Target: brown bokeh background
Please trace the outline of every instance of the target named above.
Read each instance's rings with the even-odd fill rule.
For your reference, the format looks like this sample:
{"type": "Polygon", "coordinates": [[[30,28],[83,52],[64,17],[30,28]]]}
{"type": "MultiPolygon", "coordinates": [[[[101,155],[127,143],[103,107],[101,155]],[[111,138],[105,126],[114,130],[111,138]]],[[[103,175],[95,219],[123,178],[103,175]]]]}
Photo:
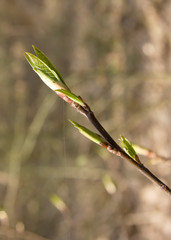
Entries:
{"type": "MultiPolygon", "coordinates": [[[[31,44],[34,44],[47,54],[61,73],[72,90],[77,94],[83,97],[92,108],[103,125],[117,141],[121,134],[137,144],[147,147],[166,157],[171,156],[171,150],[170,146],[171,136],[170,120],[171,114],[170,102],[171,98],[171,1],[155,0],[131,0],[127,1],[121,0],[86,0],[0,0],[0,7],[0,154],[1,158],[0,165],[0,239],[25,239],[96,240],[169,240],[171,235],[171,203],[170,198],[126,162],[110,154],[79,134],[67,120],[72,119],[90,128],[90,124],[85,119],[72,109],[44,85],[25,60],[24,51],[32,52],[31,44]],[[60,197],[64,204],[63,208],[51,204],[50,197],[55,194],[60,197]]],[[[144,164],[160,178],[171,186],[171,166],[169,161],[150,163],[148,158],[143,158],[144,164]]]]}

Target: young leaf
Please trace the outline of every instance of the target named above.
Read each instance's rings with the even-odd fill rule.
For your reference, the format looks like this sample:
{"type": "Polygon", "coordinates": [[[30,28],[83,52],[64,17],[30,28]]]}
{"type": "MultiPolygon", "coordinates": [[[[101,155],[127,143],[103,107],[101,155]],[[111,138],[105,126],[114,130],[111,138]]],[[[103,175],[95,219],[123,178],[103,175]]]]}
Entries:
{"type": "Polygon", "coordinates": [[[60,90],[55,90],[64,94],[69,98],[75,102],[82,106],[85,106],[84,102],[77,96],[71,92],[65,89],[58,89],[60,90]]]}
{"type": "Polygon", "coordinates": [[[106,143],[104,139],[99,135],[95,133],[81,125],[73,121],[69,120],[79,131],[79,132],[92,141],[98,144],[106,143]]]}
{"type": "Polygon", "coordinates": [[[60,89],[68,89],[66,85],[65,85],[60,81],[59,80],[57,75],[55,71],[48,67],[41,59],[34,55],[30,53],[26,52],[25,55],[25,56],[29,63],[32,67],[33,69],[39,76],[46,85],[53,90],[60,89]]]}
{"type": "Polygon", "coordinates": [[[41,71],[51,79],[51,81],[55,81],[55,82],[59,81],[57,77],[56,72],[48,67],[41,59],[34,55],[30,53],[26,52],[26,54],[25,55],[28,61],[29,62],[33,69],[33,70],[37,71],[35,70],[39,70],[41,71]]]}
{"type": "Polygon", "coordinates": [[[51,89],[54,91],[57,91],[55,90],[60,89],[64,87],[63,84],[55,81],[53,81],[48,77],[50,76],[47,76],[44,72],[39,70],[35,70],[35,71],[46,85],[51,89]]]}
{"type": "Polygon", "coordinates": [[[54,66],[52,63],[41,50],[36,47],[37,46],[32,45],[33,48],[38,58],[42,60],[49,68],[55,72],[57,76],[59,81],[60,81],[64,84],[66,85],[62,77],[58,71],[54,66]]]}
{"type": "Polygon", "coordinates": [[[140,164],[141,164],[141,163],[137,154],[132,145],[129,141],[128,139],[127,139],[123,136],[120,137],[121,144],[122,146],[129,156],[135,160],[140,164]]]}

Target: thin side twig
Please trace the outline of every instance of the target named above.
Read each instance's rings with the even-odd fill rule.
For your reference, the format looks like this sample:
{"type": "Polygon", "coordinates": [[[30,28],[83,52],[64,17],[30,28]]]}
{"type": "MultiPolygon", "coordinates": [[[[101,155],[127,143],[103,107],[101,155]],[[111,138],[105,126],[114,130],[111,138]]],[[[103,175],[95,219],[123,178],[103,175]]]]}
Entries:
{"type": "Polygon", "coordinates": [[[147,162],[150,162],[152,164],[156,164],[162,162],[168,162],[170,161],[171,163],[171,158],[169,157],[167,157],[160,155],[157,153],[148,148],[144,147],[140,145],[134,144],[134,143],[132,144],[137,153],[140,155],[150,158],[151,159],[147,162]]]}

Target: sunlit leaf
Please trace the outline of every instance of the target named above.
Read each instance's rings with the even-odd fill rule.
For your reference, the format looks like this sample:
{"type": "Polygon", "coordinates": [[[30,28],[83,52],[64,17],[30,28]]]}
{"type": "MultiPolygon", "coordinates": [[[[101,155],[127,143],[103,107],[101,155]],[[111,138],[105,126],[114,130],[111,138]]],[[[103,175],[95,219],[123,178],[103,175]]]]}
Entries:
{"type": "Polygon", "coordinates": [[[60,92],[64,94],[72,100],[77,103],[81,105],[82,106],[84,106],[85,105],[83,101],[77,96],[71,92],[65,89],[60,89],[62,90],[58,90],[56,91],[60,92]]]}
{"type": "Polygon", "coordinates": [[[34,55],[30,53],[26,52],[25,55],[26,58],[32,67],[33,69],[39,76],[46,85],[53,90],[64,88],[66,88],[66,86],[60,81],[59,80],[57,75],[55,71],[49,68],[41,59],[34,55]]]}
{"type": "Polygon", "coordinates": [[[48,67],[56,73],[58,80],[62,82],[64,85],[65,83],[62,77],[58,71],[52,63],[41,50],[36,47],[37,46],[32,45],[33,48],[38,58],[42,60],[48,67]]]}
{"type": "Polygon", "coordinates": [[[136,152],[133,147],[129,140],[127,139],[123,136],[120,137],[121,144],[124,149],[130,157],[137,161],[139,163],[141,163],[136,152]]]}
{"type": "Polygon", "coordinates": [[[55,82],[59,81],[57,77],[57,76],[56,72],[48,67],[41,59],[34,55],[30,53],[29,54],[27,51],[25,55],[28,61],[34,70],[39,70],[43,72],[45,74],[51,79],[53,79],[50,81],[57,81],[55,82]]]}
{"type": "Polygon", "coordinates": [[[95,133],[81,125],[73,121],[69,120],[79,131],[80,133],[89,139],[98,144],[106,143],[105,142],[105,140],[99,135],[95,133]]]}

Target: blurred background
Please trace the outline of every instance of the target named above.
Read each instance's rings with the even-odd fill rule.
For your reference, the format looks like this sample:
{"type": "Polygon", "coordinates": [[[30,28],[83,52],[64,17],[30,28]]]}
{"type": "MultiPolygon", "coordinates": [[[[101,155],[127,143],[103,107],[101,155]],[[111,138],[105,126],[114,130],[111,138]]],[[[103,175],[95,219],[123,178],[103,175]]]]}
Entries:
{"type": "MultiPolygon", "coordinates": [[[[67,120],[71,119],[92,129],[88,122],[41,82],[38,76],[34,73],[24,57],[24,51],[32,52],[32,43],[41,49],[53,62],[58,69],[73,92],[81,96],[89,104],[99,120],[117,142],[121,134],[137,144],[146,147],[167,158],[171,157],[171,150],[170,146],[171,136],[170,120],[171,116],[170,102],[171,98],[171,1],[157,0],[148,1],[125,0],[62,0],[0,0],[0,157],[0,239],[11,239],[94,240],[141,240],[160,239],[169,240],[171,235],[171,205],[170,198],[128,163],[111,154],[83,137],[78,132],[67,120]]],[[[149,169],[171,187],[170,161],[150,161],[148,157],[143,157],[142,160],[149,169]]]]}

